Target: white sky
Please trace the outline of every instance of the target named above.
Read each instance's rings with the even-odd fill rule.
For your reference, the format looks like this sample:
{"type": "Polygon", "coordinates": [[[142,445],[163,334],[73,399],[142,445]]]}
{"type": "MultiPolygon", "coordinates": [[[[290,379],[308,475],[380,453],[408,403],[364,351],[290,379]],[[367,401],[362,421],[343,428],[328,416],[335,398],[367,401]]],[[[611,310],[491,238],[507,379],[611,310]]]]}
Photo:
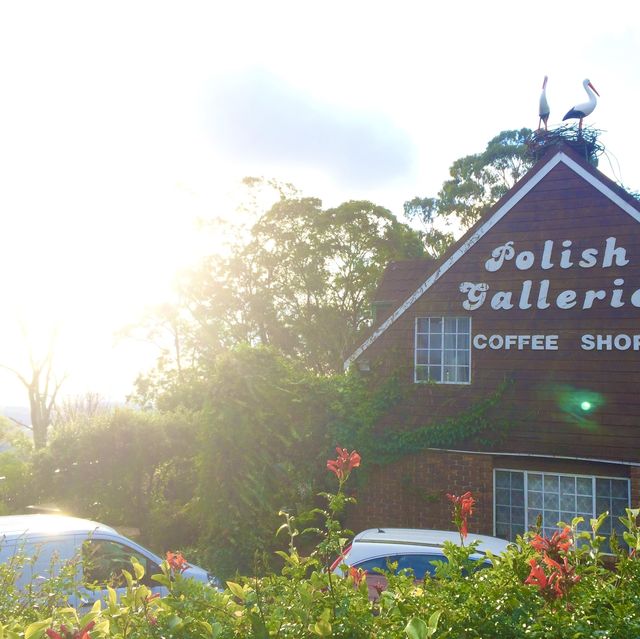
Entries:
{"type": "MultiPolygon", "coordinates": [[[[117,401],[125,398],[139,370],[151,365],[156,353],[152,347],[114,339],[114,332],[142,316],[146,306],[168,299],[173,274],[205,249],[215,251],[215,238],[196,235],[193,220],[232,214],[239,180],[246,175],[263,175],[293,182],[306,194],[321,197],[328,206],[350,199],[367,198],[401,215],[404,200],[436,193],[455,158],[479,151],[502,129],[537,126],[537,103],[543,76],[549,75],[550,124],[557,124],[568,109],[586,98],[581,81],[588,76],[602,96],[588,123],[601,129],[609,158],[602,158],[600,168],[633,189],[640,189],[638,109],[640,102],[640,5],[633,2],[454,2],[331,2],[124,2],[4,0],[0,8],[0,363],[23,367],[25,348],[17,326],[23,321],[36,339],[59,327],[58,368],[71,375],[65,387],[72,394],[91,390],[117,401]]],[[[0,405],[26,403],[24,393],[8,373],[0,372],[0,405]]]]}

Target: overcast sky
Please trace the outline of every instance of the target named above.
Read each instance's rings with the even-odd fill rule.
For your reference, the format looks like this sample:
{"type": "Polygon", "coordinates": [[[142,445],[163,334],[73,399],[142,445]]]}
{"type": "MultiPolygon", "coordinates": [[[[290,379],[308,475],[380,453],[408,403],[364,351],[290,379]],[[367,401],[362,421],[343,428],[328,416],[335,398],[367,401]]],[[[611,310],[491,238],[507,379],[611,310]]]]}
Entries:
{"type": "MultiPolygon", "coordinates": [[[[602,96],[588,123],[600,128],[607,153],[599,168],[633,189],[640,189],[637,114],[640,97],[640,10],[634,2],[456,2],[332,2],[100,2],[9,2],[0,3],[0,363],[23,367],[24,344],[17,328],[22,321],[37,342],[55,325],[61,327],[59,368],[69,373],[68,392],[97,391],[115,400],[123,398],[140,368],[151,364],[156,352],[150,346],[114,340],[114,331],[140,317],[147,305],[166,300],[174,272],[204,249],[192,226],[195,218],[234,214],[239,180],[246,175],[262,175],[288,181],[331,206],[349,199],[367,198],[401,215],[404,200],[436,193],[456,157],[480,151],[499,130],[537,126],[537,103],[543,76],[549,75],[550,125],[559,123],[565,112],[585,98],[581,80],[589,77],[602,96]]],[[[0,373],[0,404],[22,403],[22,392],[7,373],[0,373]]]]}

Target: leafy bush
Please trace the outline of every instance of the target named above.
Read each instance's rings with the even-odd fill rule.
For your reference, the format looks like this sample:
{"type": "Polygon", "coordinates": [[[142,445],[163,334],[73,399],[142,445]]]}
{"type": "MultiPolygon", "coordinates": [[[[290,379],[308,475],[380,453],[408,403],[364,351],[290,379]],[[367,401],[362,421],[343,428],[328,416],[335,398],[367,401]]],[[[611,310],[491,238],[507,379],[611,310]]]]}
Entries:
{"type": "Polygon", "coordinates": [[[69,608],[50,608],[34,622],[32,613],[17,609],[2,618],[1,634],[16,639],[39,639],[47,635],[50,639],[163,638],[225,639],[252,637],[257,639],[326,637],[395,639],[460,638],[576,639],[583,638],[636,639],[640,634],[640,548],[639,509],[630,509],[622,520],[626,528],[623,545],[613,540],[615,571],[604,567],[600,547],[605,539],[597,533],[607,514],[591,521],[591,532],[577,532],[578,518],[547,539],[532,530],[500,556],[491,557],[492,569],[473,571],[475,544],[464,545],[466,519],[474,513],[472,495],[450,496],[463,545],[447,544],[445,551],[448,561],[439,563],[435,577],[419,584],[407,572],[387,572],[388,587],[375,602],[369,599],[365,574],[351,568],[344,579],[326,570],[328,559],[340,555],[347,538],[336,516],[349,500],[343,489],[350,473],[360,464],[359,455],[338,448],[338,458],[327,465],[340,481],[337,493],[322,494],[327,506],[315,512],[323,518],[321,542],[308,556],[297,550],[298,531],[295,518],[285,512],[280,532],[288,534],[288,550],[279,552],[284,564],[280,573],[234,579],[222,591],[182,578],[183,557],[170,553],[155,581],[167,588],[168,596],[159,599],[142,582],[143,568],[133,561],[125,592],[119,602],[113,589],[104,605],[98,603],[84,616],[69,608]]]}

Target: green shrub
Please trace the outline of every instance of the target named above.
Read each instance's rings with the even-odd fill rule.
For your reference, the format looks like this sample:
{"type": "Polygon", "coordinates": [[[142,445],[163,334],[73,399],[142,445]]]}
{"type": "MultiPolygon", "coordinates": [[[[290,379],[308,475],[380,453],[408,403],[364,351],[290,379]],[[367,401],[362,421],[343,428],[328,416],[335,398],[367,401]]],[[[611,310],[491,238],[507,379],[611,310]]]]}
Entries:
{"type": "MultiPolygon", "coordinates": [[[[182,578],[182,558],[171,554],[154,580],[168,589],[168,595],[158,599],[142,582],[143,568],[133,561],[125,592],[119,600],[111,590],[107,602],[82,615],[72,609],[50,605],[35,612],[10,603],[21,596],[10,588],[0,596],[1,634],[14,639],[87,639],[231,638],[282,639],[319,637],[396,639],[461,638],[540,639],[636,639],[640,634],[640,548],[639,509],[629,509],[622,520],[626,528],[624,540],[612,540],[614,571],[604,566],[600,548],[604,540],[598,533],[606,514],[590,522],[591,532],[578,532],[578,517],[547,540],[532,530],[499,556],[490,557],[493,568],[474,571],[474,544],[464,545],[466,521],[474,512],[472,495],[451,496],[462,545],[446,544],[445,551],[448,561],[438,564],[435,577],[416,584],[412,574],[387,572],[388,587],[375,602],[369,599],[365,575],[351,568],[344,579],[326,570],[329,560],[341,554],[348,537],[339,525],[338,514],[350,500],[343,492],[350,473],[360,464],[359,455],[338,448],[338,458],[327,465],[339,481],[338,492],[321,494],[326,506],[313,511],[323,524],[311,531],[320,535],[320,543],[307,555],[298,550],[298,538],[306,532],[298,529],[296,516],[281,512],[284,521],[279,531],[287,550],[278,551],[283,564],[281,572],[233,579],[222,591],[182,578]]],[[[0,575],[9,585],[16,566],[5,565],[0,575]]]]}

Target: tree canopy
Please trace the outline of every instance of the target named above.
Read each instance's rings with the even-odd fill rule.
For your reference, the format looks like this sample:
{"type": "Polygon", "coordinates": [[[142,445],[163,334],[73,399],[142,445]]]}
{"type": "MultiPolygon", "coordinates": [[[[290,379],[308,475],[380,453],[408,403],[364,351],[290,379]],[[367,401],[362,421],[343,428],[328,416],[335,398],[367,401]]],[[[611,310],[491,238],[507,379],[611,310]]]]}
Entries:
{"type": "Polygon", "coordinates": [[[405,203],[405,214],[411,219],[418,218],[430,227],[437,218],[448,221],[456,220],[465,228],[470,227],[501,197],[524,175],[533,164],[533,160],[528,151],[526,143],[532,133],[530,129],[524,128],[519,130],[506,130],[491,139],[483,152],[466,156],[458,159],[452,164],[449,171],[451,178],[443,183],[442,187],[435,197],[416,197],[405,203]]]}
{"type": "Polygon", "coordinates": [[[367,201],[348,201],[334,208],[322,209],[321,200],[286,190],[279,193],[279,199],[263,214],[258,217],[227,254],[210,255],[182,279],[180,286],[180,304],[164,308],[155,319],[155,332],[160,327],[169,334],[172,348],[167,350],[154,379],[139,379],[138,388],[142,395],[162,379],[171,383],[189,376],[192,384],[194,370],[206,368],[223,352],[239,344],[270,346],[286,356],[294,357],[310,370],[324,374],[340,370],[342,362],[369,324],[371,299],[383,270],[391,260],[422,257],[424,253],[423,234],[402,223],[387,209],[367,201]]]}

